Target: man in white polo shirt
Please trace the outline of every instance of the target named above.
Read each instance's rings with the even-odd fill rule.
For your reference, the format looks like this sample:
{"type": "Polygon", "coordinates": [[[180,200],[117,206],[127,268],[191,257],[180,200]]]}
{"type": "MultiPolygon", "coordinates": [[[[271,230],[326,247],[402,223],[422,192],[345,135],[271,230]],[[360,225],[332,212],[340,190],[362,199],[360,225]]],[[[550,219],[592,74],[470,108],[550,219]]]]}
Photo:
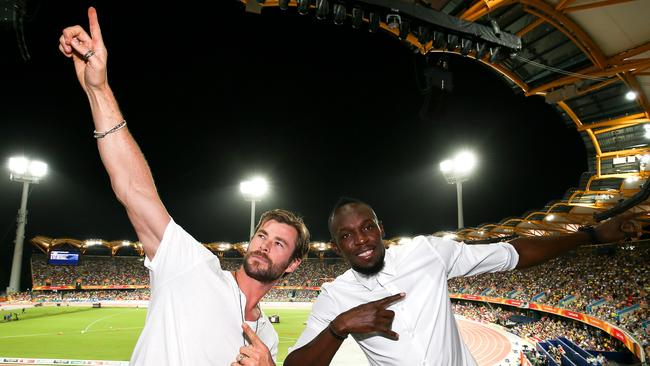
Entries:
{"type": "Polygon", "coordinates": [[[384,230],[373,209],[368,205],[356,199],[344,198],[337,203],[329,218],[329,229],[338,252],[346,258],[352,268],[331,282],[323,285],[319,296],[314,304],[306,327],[284,362],[285,366],[314,365],[328,365],[345,338],[352,335],[366,355],[371,365],[429,365],[454,366],[477,365],[462,340],[456,325],[447,291],[447,279],[459,276],[470,276],[488,272],[504,271],[539,264],[577,246],[594,241],[613,242],[625,237],[623,226],[629,224],[628,216],[613,219],[587,231],[558,237],[533,238],[523,237],[510,242],[485,245],[468,245],[450,240],[429,236],[417,236],[410,243],[385,249],[383,243],[384,230]]]}
{"type": "Polygon", "coordinates": [[[59,48],[64,55],[72,59],[78,79],[90,102],[100,156],[110,178],[113,189],[118,199],[124,206],[146,255],[145,265],[150,269],[151,285],[151,299],[144,328],[131,358],[131,365],[176,366],[229,365],[233,363],[244,365],[273,365],[278,343],[277,334],[258,306],[260,300],[284,274],[294,271],[308,250],[309,232],[301,219],[288,211],[273,210],[263,214],[251,239],[243,266],[235,272],[222,271],[219,259],[173,221],[160,199],[149,168],[138,146],[126,127],[126,123],[108,84],[106,67],[107,55],[95,9],[91,7],[88,12],[90,27],[90,35],[80,26],[67,27],[60,38],[59,48]]]}

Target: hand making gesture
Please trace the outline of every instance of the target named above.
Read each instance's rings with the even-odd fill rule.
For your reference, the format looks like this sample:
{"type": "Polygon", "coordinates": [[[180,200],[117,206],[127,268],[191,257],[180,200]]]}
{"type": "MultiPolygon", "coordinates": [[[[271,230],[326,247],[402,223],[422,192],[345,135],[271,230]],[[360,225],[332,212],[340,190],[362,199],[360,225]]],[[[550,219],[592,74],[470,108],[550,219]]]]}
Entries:
{"type": "Polygon", "coordinates": [[[250,345],[241,347],[239,355],[237,355],[236,362],[231,363],[231,366],[247,365],[254,366],[274,366],[275,364],[267,347],[252,329],[245,323],[242,326],[245,336],[249,340],[250,345]]]}
{"type": "Polygon", "coordinates": [[[393,310],[387,310],[388,307],[406,297],[404,293],[399,293],[385,298],[360,305],[345,312],[336,317],[330,324],[330,330],[340,337],[344,337],[351,333],[363,334],[377,332],[388,338],[396,340],[400,337],[396,332],[392,331],[392,325],[395,314],[393,310]]]}
{"type": "Polygon", "coordinates": [[[81,26],[78,25],[65,28],[62,35],[59,40],[59,48],[65,56],[73,59],[77,77],[83,89],[87,92],[91,89],[98,89],[107,86],[107,74],[106,70],[107,60],[107,52],[102,37],[96,10],[91,6],[88,11],[90,36],[81,26]]]}

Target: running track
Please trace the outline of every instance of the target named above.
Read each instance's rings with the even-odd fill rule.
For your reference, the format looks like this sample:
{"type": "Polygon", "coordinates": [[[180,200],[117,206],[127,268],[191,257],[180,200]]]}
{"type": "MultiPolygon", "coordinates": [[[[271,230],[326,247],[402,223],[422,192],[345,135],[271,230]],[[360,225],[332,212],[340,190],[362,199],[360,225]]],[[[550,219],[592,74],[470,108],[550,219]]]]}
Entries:
{"type": "Polygon", "coordinates": [[[457,323],[462,337],[479,366],[490,366],[497,365],[512,353],[511,342],[503,335],[497,331],[475,322],[456,318],[457,323]]]}

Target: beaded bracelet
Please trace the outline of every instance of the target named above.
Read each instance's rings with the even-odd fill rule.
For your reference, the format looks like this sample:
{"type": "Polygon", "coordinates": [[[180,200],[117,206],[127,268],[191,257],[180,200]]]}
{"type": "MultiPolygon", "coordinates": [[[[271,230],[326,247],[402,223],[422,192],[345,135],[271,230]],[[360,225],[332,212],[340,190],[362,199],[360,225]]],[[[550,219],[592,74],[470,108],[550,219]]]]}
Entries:
{"type": "Polygon", "coordinates": [[[123,120],[123,121],[116,125],[110,129],[104,132],[99,132],[95,130],[94,131],[94,137],[95,139],[99,139],[104,137],[109,134],[113,133],[126,126],[126,120],[123,120]]]}

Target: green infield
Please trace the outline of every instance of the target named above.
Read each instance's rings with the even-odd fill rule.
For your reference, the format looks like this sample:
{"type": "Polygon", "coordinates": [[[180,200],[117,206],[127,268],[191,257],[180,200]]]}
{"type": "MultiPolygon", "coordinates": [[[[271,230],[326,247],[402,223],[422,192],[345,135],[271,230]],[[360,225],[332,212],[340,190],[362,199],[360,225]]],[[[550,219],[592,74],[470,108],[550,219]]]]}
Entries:
{"type": "MultiPolygon", "coordinates": [[[[19,321],[0,322],[0,356],[8,357],[73,359],[104,360],[128,360],[143,326],[146,313],[145,308],[98,308],[66,307],[42,307],[28,309],[22,314],[20,310],[0,311],[0,316],[12,312],[18,313],[19,321]]],[[[288,309],[265,307],[264,310],[267,315],[278,315],[282,321],[278,324],[274,324],[280,339],[278,358],[280,364],[286,356],[288,347],[292,346],[304,327],[309,311],[305,309],[288,309]]]]}

